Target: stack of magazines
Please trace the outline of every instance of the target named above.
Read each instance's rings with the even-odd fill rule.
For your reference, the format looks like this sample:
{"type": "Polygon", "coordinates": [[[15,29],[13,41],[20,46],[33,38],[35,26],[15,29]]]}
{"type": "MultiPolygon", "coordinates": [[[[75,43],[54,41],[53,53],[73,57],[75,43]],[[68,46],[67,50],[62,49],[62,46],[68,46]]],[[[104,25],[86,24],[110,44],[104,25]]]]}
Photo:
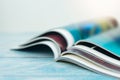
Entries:
{"type": "Polygon", "coordinates": [[[32,50],[32,48],[42,50],[41,48],[38,48],[38,46],[45,48],[44,46],[46,46],[50,48],[53,52],[55,61],[66,61],[71,63],[76,64],[83,67],[93,71],[96,72],[108,75],[115,77],[120,78],[120,27],[119,29],[117,20],[111,17],[107,17],[105,18],[95,19],[86,21],[84,22],[73,24],[68,25],[63,27],[60,27],[52,29],[49,30],[31,39],[25,43],[15,48],[14,50],[32,50]]]}

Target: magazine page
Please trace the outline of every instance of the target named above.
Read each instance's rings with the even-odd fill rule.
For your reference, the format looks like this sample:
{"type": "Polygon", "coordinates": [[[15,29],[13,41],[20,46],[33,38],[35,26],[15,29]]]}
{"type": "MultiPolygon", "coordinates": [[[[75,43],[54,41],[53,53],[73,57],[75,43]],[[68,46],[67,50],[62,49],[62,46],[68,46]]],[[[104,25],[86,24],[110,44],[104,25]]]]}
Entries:
{"type": "Polygon", "coordinates": [[[96,35],[109,30],[114,28],[117,27],[117,21],[113,18],[107,18],[103,19],[99,19],[94,21],[95,20],[91,21],[93,20],[86,22],[74,24],[71,24],[67,26],[63,27],[61,27],[54,29],[49,30],[46,32],[38,36],[33,38],[24,44],[21,45],[16,48],[18,50],[26,50],[33,47],[37,45],[45,45],[51,48],[54,54],[54,55],[58,55],[54,57],[56,58],[59,57],[61,53],[62,52],[66,51],[69,48],[76,42],[79,40],[85,39],[92,36],[96,35]],[[48,43],[49,41],[49,45],[48,43]]]}
{"type": "MultiPolygon", "coordinates": [[[[92,48],[97,50],[98,49],[97,46],[102,48],[102,49],[106,50],[114,55],[114,56],[110,56],[113,58],[117,59],[115,56],[120,57],[120,29],[118,26],[118,28],[111,30],[105,33],[100,34],[100,35],[89,38],[84,41],[85,40],[81,41],[79,41],[75,44],[80,45],[82,45],[82,42],[87,42],[92,44],[96,46],[97,47],[92,48]]],[[[103,52],[104,54],[104,51],[103,52]]],[[[109,54],[108,55],[109,57],[109,54]]]]}
{"type": "Polygon", "coordinates": [[[84,58],[84,57],[73,54],[70,52],[68,52],[62,56],[59,60],[61,61],[65,61],[70,62],[77,65],[92,71],[97,73],[101,73],[104,74],[118,78],[120,78],[120,74],[119,76],[120,72],[116,72],[106,68],[100,66],[84,58]]]}
{"type": "MultiPolygon", "coordinates": [[[[101,67],[99,68],[105,69],[111,71],[111,73],[113,73],[120,74],[120,54],[119,56],[120,52],[120,28],[117,28],[109,31],[96,36],[94,36],[90,38],[83,40],[77,42],[76,45],[67,50],[66,52],[62,53],[62,57],[58,60],[62,60],[66,61],[68,57],[71,59],[67,61],[74,63],[78,65],[81,64],[83,65],[91,68],[94,69],[94,66],[91,66],[78,60],[77,64],[73,56],[69,57],[69,55],[71,55],[76,56],[81,59],[81,57],[86,61],[91,63],[95,65],[97,65],[96,70],[97,69],[98,69],[97,72],[100,72],[104,73],[105,70],[103,71],[99,71],[99,69],[97,67],[101,67]]],[[[106,74],[110,75],[112,74],[106,72],[105,74],[106,74]]],[[[117,76],[117,75],[112,75],[112,76],[118,77],[117,76]]]]}

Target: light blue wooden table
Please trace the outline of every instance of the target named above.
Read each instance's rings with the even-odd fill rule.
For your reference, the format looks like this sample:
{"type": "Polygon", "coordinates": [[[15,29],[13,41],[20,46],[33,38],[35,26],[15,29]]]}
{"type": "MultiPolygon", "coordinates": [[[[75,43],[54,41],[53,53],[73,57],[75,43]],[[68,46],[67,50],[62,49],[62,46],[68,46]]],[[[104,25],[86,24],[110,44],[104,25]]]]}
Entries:
{"type": "Polygon", "coordinates": [[[37,34],[39,33],[0,33],[0,80],[118,80],[118,79],[108,76],[100,74],[95,73],[81,67],[79,67],[75,65],[69,63],[59,62],[55,62],[53,58],[53,54],[50,51],[46,52],[27,52],[15,51],[9,50],[14,46],[20,44],[23,42],[28,40],[37,34]]]}

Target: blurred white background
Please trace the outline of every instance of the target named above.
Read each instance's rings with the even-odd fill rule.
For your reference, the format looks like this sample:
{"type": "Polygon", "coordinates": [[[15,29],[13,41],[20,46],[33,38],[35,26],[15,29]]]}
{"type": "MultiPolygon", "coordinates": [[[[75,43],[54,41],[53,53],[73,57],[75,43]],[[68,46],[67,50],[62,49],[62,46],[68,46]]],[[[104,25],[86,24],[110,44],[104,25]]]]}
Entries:
{"type": "Polygon", "coordinates": [[[120,21],[120,0],[0,0],[0,32],[15,32],[36,31],[42,31],[46,30],[50,28],[57,27],[73,23],[86,20],[93,18],[108,16],[112,16],[116,18],[120,21]]]}

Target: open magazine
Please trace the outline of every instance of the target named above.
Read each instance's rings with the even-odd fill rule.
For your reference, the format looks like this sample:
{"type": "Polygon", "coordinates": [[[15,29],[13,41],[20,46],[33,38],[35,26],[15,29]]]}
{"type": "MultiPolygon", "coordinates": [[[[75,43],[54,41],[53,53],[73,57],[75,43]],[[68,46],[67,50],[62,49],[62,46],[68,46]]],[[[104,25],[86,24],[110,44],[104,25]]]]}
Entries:
{"type": "MultiPolygon", "coordinates": [[[[120,78],[120,29],[118,26],[118,22],[113,18],[102,18],[104,19],[99,19],[87,21],[82,23],[72,24],[71,24],[67,26],[49,30],[31,39],[25,43],[16,47],[16,50],[26,50],[34,48],[38,46],[47,46],[53,51],[55,60],[58,61],[65,61],[73,63],[78,65],[96,72],[102,73],[115,77],[120,78]]],[[[41,47],[40,50],[42,51],[41,47]]]]}

